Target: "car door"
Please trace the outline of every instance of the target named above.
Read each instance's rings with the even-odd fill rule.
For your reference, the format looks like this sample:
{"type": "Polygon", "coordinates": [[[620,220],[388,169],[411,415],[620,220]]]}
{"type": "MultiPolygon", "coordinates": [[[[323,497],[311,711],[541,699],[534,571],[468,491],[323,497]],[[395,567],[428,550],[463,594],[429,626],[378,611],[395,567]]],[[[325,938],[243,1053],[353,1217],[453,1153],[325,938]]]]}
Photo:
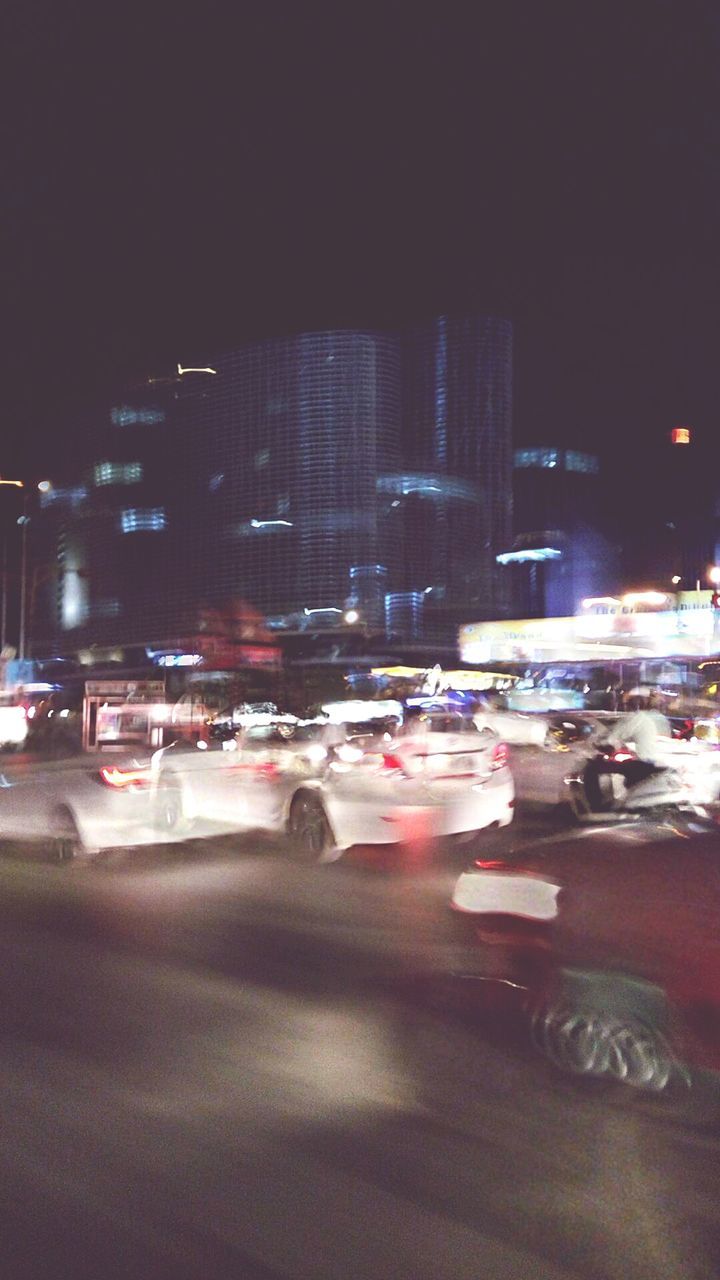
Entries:
{"type": "Polygon", "coordinates": [[[281,822],[281,778],[285,753],[284,740],[274,725],[263,725],[250,727],[236,736],[232,749],[226,742],[218,778],[219,797],[218,804],[224,820],[239,828],[277,829],[281,822]]]}

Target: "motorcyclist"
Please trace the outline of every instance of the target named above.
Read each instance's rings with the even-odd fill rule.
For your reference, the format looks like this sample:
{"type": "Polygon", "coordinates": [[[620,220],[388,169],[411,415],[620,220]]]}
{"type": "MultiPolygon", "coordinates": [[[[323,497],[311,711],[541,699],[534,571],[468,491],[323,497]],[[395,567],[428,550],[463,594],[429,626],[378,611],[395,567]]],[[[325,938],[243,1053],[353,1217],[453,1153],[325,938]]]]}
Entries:
{"type": "Polygon", "coordinates": [[[663,762],[663,749],[673,736],[670,722],[660,709],[660,699],[655,691],[651,691],[647,698],[645,708],[629,713],[621,718],[606,739],[606,744],[622,756],[627,752],[630,758],[620,759],[599,755],[589,761],[585,771],[585,782],[586,794],[591,810],[604,808],[600,781],[600,775],[610,773],[620,774],[624,779],[627,789],[668,768],[663,762]]]}
{"type": "Polygon", "coordinates": [[[660,698],[656,691],[651,691],[647,698],[645,708],[627,714],[618,721],[608,740],[616,749],[631,745],[635,755],[639,761],[657,765],[662,757],[663,740],[669,740],[672,736],[672,730],[669,719],[661,710],[660,698]]]}

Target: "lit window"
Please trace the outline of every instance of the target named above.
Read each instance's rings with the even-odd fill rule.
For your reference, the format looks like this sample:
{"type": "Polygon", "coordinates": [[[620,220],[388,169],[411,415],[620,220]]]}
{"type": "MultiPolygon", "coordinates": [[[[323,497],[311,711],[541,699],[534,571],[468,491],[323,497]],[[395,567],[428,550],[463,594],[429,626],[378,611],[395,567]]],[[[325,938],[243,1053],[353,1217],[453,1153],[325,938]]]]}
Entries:
{"type": "Polygon", "coordinates": [[[87,490],[83,485],[70,488],[59,488],[53,487],[40,493],[40,506],[44,508],[55,503],[75,507],[81,504],[87,497],[87,490]]]}
{"type": "Polygon", "coordinates": [[[237,526],[235,531],[237,536],[241,537],[281,533],[293,528],[293,522],[281,518],[275,519],[259,520],[254,518],[237,526]]]}
{"type": "Polygon", "coordinates": [[[133,508],[123,510],[120,515],[120,528],[123,533],[146,531],[160,531],[166,527],[166,515],[163,507],[140,509],[133,508]]]}
{"type": "Polygon", "coordinates": [[[117,426],[142,425],[155,425],[165,420],[165,414],[164,410],[148,407],[136,407],[124,405],[114,407],[111,411],[111,422],[117,426]]]}
{"type": "Polygon", "coordinates": [[[138,483],[142,478],[142,464],[138,462],[126,463],[101,462],[95,465],[93,478],[95,486],[138,483]]]}
{"type": "Polygon", "coordinates": [[[257,451],[254,456],[254,464],[256,471],[265,468],[268,464],[270,460],[270,452],[269,448],[264,448],[257,451]]]}
{"type": "Polygon", "coordinates": [[[571,471],[592,474],[597,474],[599,469],[598,457],[577,451],[567,450],[565,456],[565,460],[566,470],[571,471]]]}
{"type": "Polygon", "coordinates": [[[289,495],[284,494],[277,497],[276,510],[278,515],[284,515],[288,513],[290,508],[290,502],[289,495]]]}
{"type": "Polygon", "coordinates": [[[516,468],[530,468],[554,466],[557,461],[557,450],[537,448],[527,448],[515,451],[514,464],[516,468]]]}
{"type": "Polygon", "coordinates": [[[217,492],[223,483],[225,478],[224,473],[216,473],[209,479],[208,486],[210,492],[217,492]]]}
{"type": "Polygon", "coordinates": [[[437,502],[453,498],[462,499],[476,503],[480,501],[480,490],[472,482],[430,473],[404,473],[378,476],[377,489],[380,493],[397,494],[403,496],[418,495],[437,502]]]}
{"type": "Polygon", "coordinates": [[[676,427],[671,432],[671,440],[674,445],[689,445],[691,442],[691,432],[689,427],[676,427]]]}

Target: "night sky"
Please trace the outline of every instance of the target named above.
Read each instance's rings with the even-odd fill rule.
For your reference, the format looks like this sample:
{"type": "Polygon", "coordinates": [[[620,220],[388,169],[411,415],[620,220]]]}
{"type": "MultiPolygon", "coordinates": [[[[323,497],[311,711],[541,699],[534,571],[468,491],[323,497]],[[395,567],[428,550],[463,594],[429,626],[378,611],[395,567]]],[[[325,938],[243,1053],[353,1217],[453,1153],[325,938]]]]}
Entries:
{"type": "Polygon", "coordinates": [[[607,465],[626,472],[674,423],[689,423],[708,441],[716,430],[720,279],[720,11],[712,3],[513,2],[347,4],[271,3],[109,5],[27,0],[5,10],[2,41],[2,451],[0,471],[50,472],[73,452],[73,423],[84,397],[247,339],[320,326],[401,324],[455,308],[499,312],[516,321],[516,438],[600,448],[607,465]]]}

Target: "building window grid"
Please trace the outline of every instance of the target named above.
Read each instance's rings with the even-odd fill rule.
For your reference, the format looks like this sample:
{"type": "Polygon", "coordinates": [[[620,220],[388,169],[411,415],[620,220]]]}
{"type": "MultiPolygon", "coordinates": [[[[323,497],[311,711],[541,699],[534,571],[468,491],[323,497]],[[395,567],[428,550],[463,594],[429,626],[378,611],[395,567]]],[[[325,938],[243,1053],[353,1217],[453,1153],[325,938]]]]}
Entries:
{"type": "Polygon", "coordinates": [[[111,485],[123,485],[139,483],[143,477],[143,468],[141,462],[122,463],[105,461],[95,464],[93,471],[93,482],[96,487],[111,485]]]}
{"type": "MultiPolygon", "coordinates": [[[[206,597],[237,596],[272,612],[298,605],[342,604],[352,564],[388,562],[390,584],[400,562],[397,537],[385,548],[378,513],[377,476],[400,467],[400,406],[407,415],[426,397],[437,414],[437,369],[425,363],[419,335],[337,331],[252,344],[222,359],[223,378],[211,379],[202,391],[183,387],[174,416],[183,427],[187,493],[203,491],[202,527],[172,520],[172,537],[181,569],[177,576],[189,604],[206,597]],[[286,518],[294,525],[277,536],[238,538],[231,532],[245,519],[286,518]],[[415,384],[412,397],[406,397],[406,356],[409,350],[415,384]],[[255,472],[253,456],[269,448],[270,461],[255,472]],[[225,478],[215,492],[208,489],[210,478],[221,473],[225,478]]],[[[512,467],[509,433],[511,377],[510,327],[496,322],[460,323],[448,316],[444,398],[447,418],[447,475],[479,486],[490,521],[490,531],[476,526],[477,591],[486,590],[491,607],[492,566],[485,548],[509,520],[508,484],[502,480],[512,467]],[[491,394],[485,394],[487,379],[493,382],[491,394]]],[[[450,540],[459,519],[449,498],[446,546],[440,548],[432,577],[440,582],[450,567],[450,540]]]]}
{"type": "Polygon", "coordinates": [[[165,510],[162,506],[152,508],[125,508],[120,513],[119,521],[120,531],[124,534],[138,532],[153,532],[165,530],[167,522],[165,510]]]}

